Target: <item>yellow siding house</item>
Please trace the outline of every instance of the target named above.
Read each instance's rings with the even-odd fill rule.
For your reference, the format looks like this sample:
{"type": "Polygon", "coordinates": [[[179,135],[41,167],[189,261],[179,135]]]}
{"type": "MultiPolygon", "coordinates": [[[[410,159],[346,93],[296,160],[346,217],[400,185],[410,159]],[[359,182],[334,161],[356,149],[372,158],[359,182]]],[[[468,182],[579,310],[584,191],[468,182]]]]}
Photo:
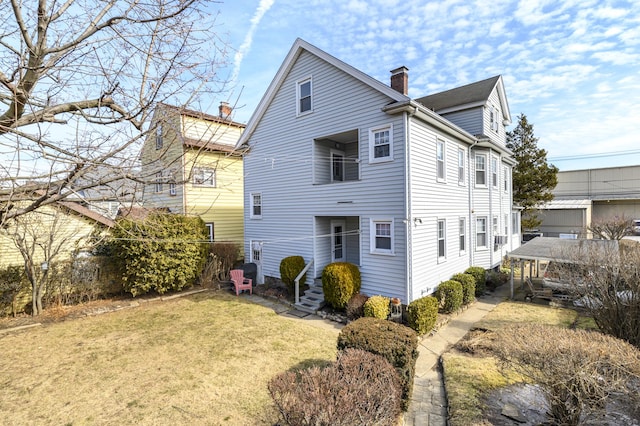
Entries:
{"type": "Polygon", "coordinates": [[[243,246],[243,176],[242,153],[234,149],[246,125],[231,120],[230,115],[232,111],[228,104],[223,102],[220,106],[220,114],[216,116],[163,104],[157,105],[150,132],[142,148],[141,157],[143,175],[148,183],[144,187],[143,203],[144,207],[167,208],[174,213],[200,216],[207,225],[210,240],[218,242],[231,241],[243,246]]]}

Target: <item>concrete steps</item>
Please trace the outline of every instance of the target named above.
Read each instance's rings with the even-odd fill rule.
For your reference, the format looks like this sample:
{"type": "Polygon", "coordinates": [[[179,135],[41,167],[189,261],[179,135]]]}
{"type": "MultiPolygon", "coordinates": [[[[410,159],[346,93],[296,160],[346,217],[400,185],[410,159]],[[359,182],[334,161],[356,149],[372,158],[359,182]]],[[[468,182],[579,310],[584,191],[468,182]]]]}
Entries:
{"type": "Polygon", "coordinates": [[[296,309],[313,314],[314,314],[319,310],[325,305],[324,294],[322,288],[322,284],[320,280],[315,280],[310,286],[304,293],[304,295],[300,295],[300,302],[295,304],[296,309]]]}

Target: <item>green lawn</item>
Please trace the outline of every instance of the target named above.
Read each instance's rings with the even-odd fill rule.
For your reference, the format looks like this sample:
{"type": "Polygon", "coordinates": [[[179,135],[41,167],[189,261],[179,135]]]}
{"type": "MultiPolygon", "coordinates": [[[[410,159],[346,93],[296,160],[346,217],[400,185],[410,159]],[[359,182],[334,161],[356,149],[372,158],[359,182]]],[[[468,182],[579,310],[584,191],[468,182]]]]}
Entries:
{"type": "Polygon", "coordinates": [[[269,309],[222,292],[216,293],[207,292],[165,302],[153,302],[136,308],[56,323],[0,336],[0,387],[0,418],[3,424],[48,424],[71,425],[100,424],[178,424],[233,425],[274,424],[278,419],[265,386],[271,377],[282,371],[319,361],[335,360],[337,331],[315,327],[305,322],[279,316],[269,309]]]}

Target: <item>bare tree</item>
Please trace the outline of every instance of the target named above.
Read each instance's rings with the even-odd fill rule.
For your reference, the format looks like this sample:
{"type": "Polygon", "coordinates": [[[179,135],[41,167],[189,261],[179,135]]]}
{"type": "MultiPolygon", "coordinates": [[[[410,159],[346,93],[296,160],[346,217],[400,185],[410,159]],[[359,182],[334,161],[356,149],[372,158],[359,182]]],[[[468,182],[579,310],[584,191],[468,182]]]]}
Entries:
{"type": "Polygon", "coordinates": [[[592,232],[594,237],[602,239],[619,240],[628,235],[632,235],[633,231],[633,220],[628,218],[624,216],[618,216],[595,220],[591,224],[587,229],[592,232]]]}
{"type": "Polygon", "coordinates": [[[145,2],[130,0],[42,0],[29,2],[7,0],[0,3],[0,226],[15,218],[62,199],[74,192],[107,184],[123,179],[142,179],[137,174],[136,161],[140,143],[151,130],[148,124],[153,107],[161,101],[183,106],[200,102],[202,94],[224,91],[224,81],[215,72],[227,55],[227,44],[216,35],[213,16],[207,12],[213,2],[194,0],[152,0],[145,2]]]}
{"type": "Polygon", "coordinates": [[[92,229],[85,234],[81,236],[82,228],[68,221],[69,217],[60,207],[42,209],[18,216],[0,230],[0,235],[10,239],[19,251],[24,263],[24,270],[32,289],[32,312],[34,316],[42,313],[43,307],[42,299],[47,286],[50,270],[55,267],[55,262],[65,256],[69,257],[80,247],[78,246],[91,237],[92,229]]]}
{"type": "Polygon", "coordinates": [[[580,245],[564,250],[556,256],[563,261],[557,263],[559,278],[568,284],[570,290],[576,298],[576,304],[588,310],[601,330],[606,333],[624,340],[640,348],[640,243],[628,240],[611,241],[585,240],[580,245]]]}

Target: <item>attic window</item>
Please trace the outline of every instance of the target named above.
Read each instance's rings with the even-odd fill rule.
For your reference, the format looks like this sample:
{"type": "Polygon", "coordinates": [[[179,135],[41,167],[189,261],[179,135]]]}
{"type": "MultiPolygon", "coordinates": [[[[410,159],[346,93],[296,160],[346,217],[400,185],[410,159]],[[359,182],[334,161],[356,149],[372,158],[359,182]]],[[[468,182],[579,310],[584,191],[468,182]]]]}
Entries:
{"type": "Polygon", "coordinates": [[[492,131],[498,132],[499,126],[498,121],[499,113],[498,115],[498,110],[495,106],[491,106],[490,109],[490,127],[492,131]]]}
{"type": "Polygon", "coordinates": [[[312,112],[312,83],[311,78],[307,78],[307,79],[297,82],[297,114],[299,115],[312,112]]]}
{"type": "Polygon", "coordinates": [[[156,150],[158,150],[162,148],[163,147],[162,126],[159,122],[156,127],[155,132],[156,150]]]}

